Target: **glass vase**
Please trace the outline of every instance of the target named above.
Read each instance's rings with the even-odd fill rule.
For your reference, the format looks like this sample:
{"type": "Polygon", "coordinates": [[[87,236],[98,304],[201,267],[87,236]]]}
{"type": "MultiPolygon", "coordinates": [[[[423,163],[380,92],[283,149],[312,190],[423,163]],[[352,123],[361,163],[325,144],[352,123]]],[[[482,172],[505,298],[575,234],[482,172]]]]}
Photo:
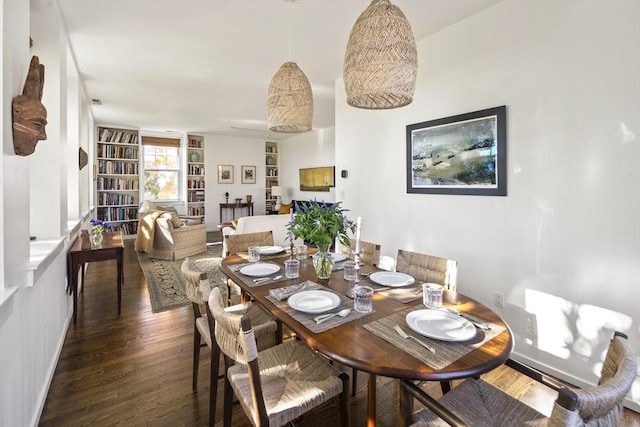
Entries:
{"type": "Polygon", "coordinates": [[[332,272],[334,264],[334,260],[333,256],[329,251],[329,246],[318,246],[318,252],[315,253],[312,258],[313,263],[318,279],[328,279],[332,272]]]}
{"type": "Polygon", "coordinates": [[[103,235],[102,231],[92,231],[90,239],[93,247],[99,247],[102,245],[103,239],[103,235]]]}

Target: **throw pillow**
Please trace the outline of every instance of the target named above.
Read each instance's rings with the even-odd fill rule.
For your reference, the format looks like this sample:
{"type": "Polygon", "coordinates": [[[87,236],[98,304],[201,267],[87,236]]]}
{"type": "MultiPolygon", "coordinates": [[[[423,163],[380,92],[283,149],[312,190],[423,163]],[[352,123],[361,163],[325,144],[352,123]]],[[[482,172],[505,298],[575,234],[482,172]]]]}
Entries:
{"type": "Polygon", "coordinates": [[[281,204],[280,208],[278,212],[280,214],[289,214],[291,209],[292,209],[292,203],[288,204],[281,204]]]}
{"type": "Polygon", "coordinates": [[[161,215],[161,217],[166,218],[169,220],[174,228],[179,228],[182,224],[182,223],[176,212],[166,212],[161,215]]]}

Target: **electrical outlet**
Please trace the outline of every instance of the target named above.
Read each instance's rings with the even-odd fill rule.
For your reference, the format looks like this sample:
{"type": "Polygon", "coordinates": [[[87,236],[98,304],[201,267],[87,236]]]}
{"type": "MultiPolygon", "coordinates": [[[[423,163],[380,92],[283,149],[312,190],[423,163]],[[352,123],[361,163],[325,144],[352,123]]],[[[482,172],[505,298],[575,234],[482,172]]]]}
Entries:
{"type": "Polygon", "coordinates": [[[494,291],[494,305],[497,307],[504,308],[504,295],[503,293],[498,291],[494,291]]]}

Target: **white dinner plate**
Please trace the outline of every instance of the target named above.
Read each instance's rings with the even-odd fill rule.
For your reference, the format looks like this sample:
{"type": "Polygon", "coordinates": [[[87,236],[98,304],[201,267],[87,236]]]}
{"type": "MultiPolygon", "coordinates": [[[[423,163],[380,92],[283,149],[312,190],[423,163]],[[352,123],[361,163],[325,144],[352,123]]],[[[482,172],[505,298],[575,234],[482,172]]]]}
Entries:
{"type": "Polygon", "coordinates": [[[347,258],[346,255],[337,253],[331,253],[334,263],[340,262],[346,259],[347,258]]]}
{"type": "Polygon", "coordinates": [[[445,311],[426,309],[421,309],[407,313],[406,322],[410,329],[422,335],[435,339],[446,341],[465,341],[473,338],[476,334],[476,330],[475,326],[465,319],[460,316],[445,311]]]}
{"type": "Polygon", "coordinates": [[[299,292],[288,298],[287,302],[290,307],[298,311],[315,314],[316,313],[321,313],[337,307],[340,305],[340,297],[332,292],[320,290],[309,290],[299,292]]]}
{"type": "Polygon", "coordinates": [[[278,265],[270,263],[259,263],[250,264],[243,267],[239,270],[242,274],[253,277],[262,277],[270,275],[279,271],[281,269],[278,265]]]}
{"type": "Polygon", "coordinates": [[[391,287],[398,287],[407,286],[413,284],[415,280],[412,276],[402,273],[396,272],[379,271],[370,274],[369,278],[374,282],[381,285],[391,287]]]}
{"type": "Polygon", "coordinates": [[[280,253],[286,250],[282,247],[278,246],[260,246],[259,248],[260,254],[265,255],[271,255],[280,253]]]}

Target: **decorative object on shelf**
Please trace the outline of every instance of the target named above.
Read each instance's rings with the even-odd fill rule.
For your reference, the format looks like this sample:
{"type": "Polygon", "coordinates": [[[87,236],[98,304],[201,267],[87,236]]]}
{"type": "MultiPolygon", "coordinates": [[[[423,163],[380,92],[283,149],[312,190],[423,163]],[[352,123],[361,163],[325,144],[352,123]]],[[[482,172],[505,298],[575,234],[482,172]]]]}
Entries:
{"type": "Polygon", "coordinates": [[[81,244],[81,249],[84,250],[90,250],[91,248],[91,242],[89,233],[87,229],[82,229],[80,234],[81,244]]]}
{"type": "Polygon", "coordinates": [[[240,205],[242,202],[242,198],[237,198],[235,199],[236,205],[240,205]]]}
{"type": "Polygon", "coordinates": [[[250,166],[242,165],[241,168],[241,183],[244,184],[255,184],[256,182],[256,166],[250,166]]]}
{"type": "Polygon", "coordinates": [[[275,185],[271,187],[271,194],[276,197],[276,202],[274,207],[275,209],[273,210],[277,211],[280,209],[281,205],[281,198],[284,194],[283,187],[281,186],[275,185]]]}
{"type": "Polygon", "coordinates": [[[189,157],[191,162],[200,162],[200,156],[198,152],[194,151],[192,151],[189,157]]]}
{"type": "Polygon", "coordinates": [[[506,196],[506,106],[487,109],[410,125],[406,126],[407,193],[419,193],[473,195],[506,196]]]}
{"type": "Polygon", "coordinates": [[[233,165],[218,165],[218,184],[233,184],[234,167],[233,165]]]}
{"type": "Polygon", "coordinates": [[[306,168],[299,169],[300,191],[330,192],[330,188],[335,187],[335,167],[333,166],[326,167],[306,168]]]}
{"type": "Polygon", "coordinates": [[[228,204],[229,196],[229,192],[225,192],[224,194],[225,198],[225,203],[228,204]]]}
{"type": "Polygon", "coordinates": [[[13,138],[14,151],[16,155],[23,156],[27,156],[33,153],[39,140],[46,140],[47,110],[41,101],[43,92],[44,80],[44,65],[40,64],[38,56],[32,56],[27,77],[24,85],[22,94],[14,97],[12,104],[13,138]]]}
{"type": "Polygon", "coordinates": [[[317,245],[318,251],[313,257],[313,264],[319,279],[327,279],[330,275],[333,268],[334,260],[332,255],[329,251],[336,238],[342,245],[349,246],[350,242],[347,232],[355,230],[355,224],[343,213],[347,210],[341,208],[340,202],[333,203],[318,202],[314,200],[302,208],[296,207],[296,211],[287,227],[289,233],[288,239],[299,238],[317,245]]]}
{"type": "Polygon", "coordinates": [[[311,131],[314,106],[311,86],[304,72],[299,68],[295,62],[291,62],[291,3],[295,0],[286,0],[289,4],[289,60],[281,66],[272,78],[268,88],[267,109],[268,126],[270,131],[284,133],[293,133],[311,131]]]}
{"type": "Polygon", "coordinates": [[[246,198],[247,203],[251,203],[252,201],[252,195],[247,195],[246,198]]]}
{"type": "Polygon", "coordinates": [[[351,30],[344,59],[343,75],[348,106],[366,109],[391,109],[404,106],[412,102],[417,75],[417,47],[410,25],[402,11],[388,0],[373,0],[358,18],[351,30]]]}
{"type": "Polygon", "coordinates": [[[101,247],[103,240],[103,234],[105,227],[103,221],[96,219],[90,219],[90,223],[92,227],[90,240],[93,247],[101,247]]]}
{"type": "Polygon", "coordinates": [[[79,170],[82,170],[88,163],[88,155],[85,150],[84,151],[82,147],[79,147],[79,170]]]}

